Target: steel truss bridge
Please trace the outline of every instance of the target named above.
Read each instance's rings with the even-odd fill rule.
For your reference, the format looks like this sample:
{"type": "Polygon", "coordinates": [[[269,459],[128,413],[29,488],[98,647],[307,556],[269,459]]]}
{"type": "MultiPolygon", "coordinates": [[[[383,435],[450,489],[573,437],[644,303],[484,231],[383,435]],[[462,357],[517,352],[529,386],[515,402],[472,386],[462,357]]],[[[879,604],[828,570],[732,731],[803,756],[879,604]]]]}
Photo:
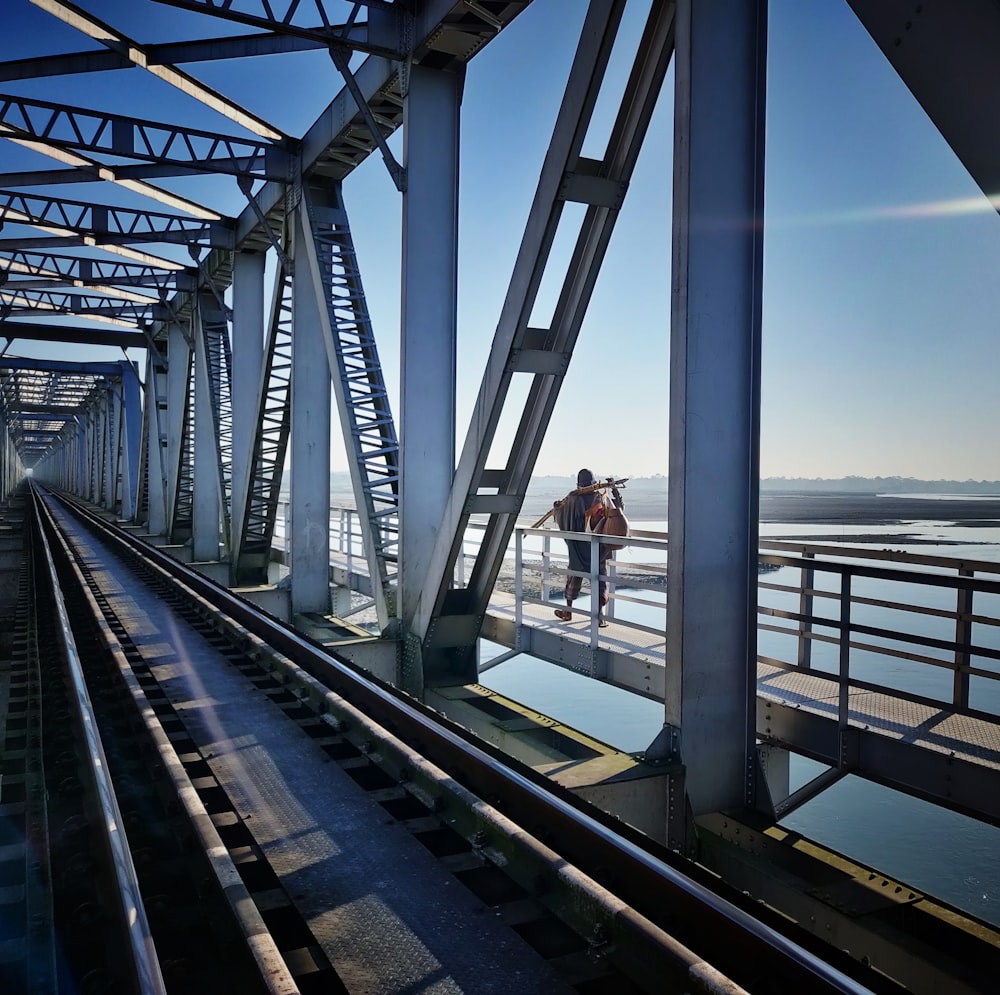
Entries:
{"type": "MultiPolygon", "coordinates": [[[[649,0],[640,33],[621,32],[625,0],[590,0],[468,426],[456,426],[458,203],[462,87],[479,54],[532,4],[529,0],[315,0],[311,4],[209,0],[144,0],[151,11],[184,10],[204,27],[195,40],[158,42],[132,38],[102,19],[100,2],[17,0],[78,31],[83,51],[0,62],[0,115],[4,149],[47,157],[47,168],[21,168],[22,158],[0,159],[0,501],[11,500],[27,475],[98,506],[150,537],[217,571],[238,592],[266,586],[283,481],[289,493],[290,609],[299,620],[330,613],[330,441],[338,428],[347,450],[370,590],[381,636],[365,647],[362,661],[416,700],[476,684],[483,622],[669,65],[675,72],[674,200],[670,378],[670,558],[663,728],[644,756],[670,769],[662,835],[695,850],[694,819],[709,813],[769,808],[756,743],[757,486],[767,0],[649,0]],[[380,159],[402,218],[400,401],[393,413],[355,244],[344,180],[368,158],[380,159]],[[191,64],[253,58],[326,52],[343,86],[304,133],[289,136],[189,70],[191,64]],[[76,104],[91,74],[152,77],[217,115],[214,128],[124,114],[112,84],[95,107],[76,104]],[[14,355],[19,340],[113,347],[144,360],[28,360],[14,355]],[[238,215],[177,192],[193,177],[236,186],[241,206],[238,215]],[[598,104],[612,107],[610,132],[596,154],[587,141],[598,104]],[[534,317],[542,283],[557,290],[551,317],[542,325],[534,317]],[[487,523],[470,564],[463,543],[473,516],[487,523]],[[631,69],[614,84],[608,74],[613,48],[631,69]],[[572,247],[564,257],[552,250],[558,238],[572,247]]],[[[948,5],[887,0],[845,0],[985,193],[1000,189],[1000,139],[978,122],[1000,97],[1000,9],[990,0],[948,5]]]]}

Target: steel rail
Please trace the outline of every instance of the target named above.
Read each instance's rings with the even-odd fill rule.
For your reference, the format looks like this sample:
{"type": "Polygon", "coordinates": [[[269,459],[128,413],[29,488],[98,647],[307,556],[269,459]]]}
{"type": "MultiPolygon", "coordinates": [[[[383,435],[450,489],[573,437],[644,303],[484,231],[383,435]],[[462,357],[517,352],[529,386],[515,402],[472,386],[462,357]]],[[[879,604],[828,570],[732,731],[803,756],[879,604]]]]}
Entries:
{"type": "MultiPolygon", "coordinates": [[[[647,991],[695,991],[710,995],[750,995],[724,974],[575,867],[570,866],[564,858],[461,785],[456,780],[302,670],[296,664],[210,606],[208,602],[158,568],[145,565],[139,571],[152,575],[153,581],[177,591],[190,601],[194,613],[202,617],[210,611],[210,622],[249,657],[273,671],[284,686],[306,691],[325,723],[347,740],[360,740],[359,749],[377,762],[401,782],[411,786],[412,793],[459,834],[473,841],[473,848],[490,854],[500,868],[532,894],[538,892],[540,878],[555,883],[540,901],[584,937],[599,957],[606,956],[647,991]],[[664,989],[667,978],[678,986],[664,989]]],[[[103,531],[96,538],[104,543],[114,538],[103,531]]],[[[133,550],[124,550],[128,558],[135,558],[133,550]]]]}
{"type": "MultiPolygon", "coordinates": [[[[55,821],[44,760],[48,731],[45,727],[46,713],[51,714],[51,697],[46,694],[47,648],[44,642],[39,571],[37,564],[37,548],[29,542],[22,543],[20,572],[17,578],[11,653],[0,666],[0,694],[5,700],[7,718],[0,718],[0,739],[5,753],[10,741],[9,721],[15,701],[23,705],[23,762],[19,764],[5,756],[3,782],[0,787],[0,833],[12,822],[4,790],[23,770],[24,784],[23,820],[31,827],[32,853],[26,852],[20,875],[5,873],[5,883],[9,889],[19,876],[22,883],[26,930],[25,940],[16,956],[8,958],[2,967],[6,977],[32,983],[41,992],[57,991],[56,892],[53,870],[57,861],[51,827],[55,821]],[[31,873],[38,854],[45,854],[43,873],[31,873]],[[18,694],[17,683],[22,685],[24,694],[18,694]]],[[[25,524],[23,493],[17,495],[8,507],[16,506],[21,526],[25,524]]]]}
{"type": "Polygon", "coordinates": [[[223,893],[240,927],[249,953],[256,963],[266,992],[270,995],[298,995],[299,990],[213,822],[167,735],[147,701],[145,695],[118,643],[111,632],[72,552],[50,510],[40,501],[45,513],[46,524],[57,541],[94,618],[99,623],[102,641],[129,692],[141,714],[141,719],[160,756],[164,772],[172,783],[176,794],[223,893]]]}
{"type": "Polygon", "coordinates": [[[32,500],[39,525],[37,535],[52,591],[52,604],[56,617],[55,632],[69,676],[84,740],[89,773],[94,783],[103,821],[99,829],[113,868],[120,921],[128,940],[125,955],[136,990],[144,995],[166,995],[166,989],[159,965],[134,865],[92,706],[84,677],[80,658],[62,594],[51,549],[42,526],[43,505],[33,491],[32,500]]]}
{"type": "Polygon", "coordinates": [[[817,953],[822,944],[791,924],[788,929],[801,934],[801,942],[778,931],[778,922],[788,922],[750,899],[740,908],[740,896],[706,871],[701,882],[669,863],[683,859],[662,850],[625,825],[604,815],[535,773],[488,747],[429,708],[364,674],[224,588],[135,537],[116,528],[78,502],[60,494],[59,499],[121,547],[127,547],[192,591],[215,614],[222,612],[295,663],[330,690],[342,695],[367,716],[407,743],[416,744],[427,759],[449,772],[461,771],[461,781],[481,798],[501,798],[504,814],[525,826],[544,826],[564,858],[574,865],[599,866],[614,884],[619,899],[656,925],[696,949],[710,943],[723,954],[711,960],[739,983],[748,971],[765,971],[770,978],[781,977],[788,987],[777,990],[862,994],[878,990],[897,990],[891,982],[831,947],[817,953]],[[718,893],[732,891],[732,901],[718,893]],[[718,892],[709,887],[709,880],[718,885],[718,892]],[[871,988],[854,975],[865,976],[871,988]]]}

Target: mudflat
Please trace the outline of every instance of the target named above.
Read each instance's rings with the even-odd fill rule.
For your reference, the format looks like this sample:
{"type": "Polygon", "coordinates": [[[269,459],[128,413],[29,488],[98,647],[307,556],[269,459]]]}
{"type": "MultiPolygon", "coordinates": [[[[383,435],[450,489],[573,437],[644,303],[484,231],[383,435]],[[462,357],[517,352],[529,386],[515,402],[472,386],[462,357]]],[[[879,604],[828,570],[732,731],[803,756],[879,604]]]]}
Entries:
{"type": "Polygon", "coordinates": [[[888,525],[922,521],[954,522],[967,527],[997,527],[1000,523],[1000,496],[964,498],[946,496],[931,498],[838,493],[780,494],[761,494],[759,516],[762,522],[774,523],[778,522],[823,524],[888,525]]]}

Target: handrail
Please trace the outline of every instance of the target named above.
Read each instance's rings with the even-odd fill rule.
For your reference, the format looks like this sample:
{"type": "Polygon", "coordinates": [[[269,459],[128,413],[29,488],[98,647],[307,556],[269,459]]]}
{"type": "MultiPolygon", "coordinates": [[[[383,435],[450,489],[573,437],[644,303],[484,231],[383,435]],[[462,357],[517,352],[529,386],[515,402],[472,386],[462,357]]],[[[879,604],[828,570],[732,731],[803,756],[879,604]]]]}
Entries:
{"type": "Polygon", "coordinates": [[[589,611],[574,605],[573,611],[589,618],[589,647],[596,651],[600,642],[599,620],[598,581],[606,581],[608,589],[607,617],[624,628],[651,633],[663,632],[663,626],[655,627],[622,616],[615,610],[618,602],[664,610],[664,599],[622,593],[626,590],[644,592],[665,592],[667,546],[664,535],[650,532],[633,532],[627,537],[614,537],[614,544],[629,550],[651,550],[657,554],[653,562],[617,561],[618,552],[609,561],[608,574],[600,571],[599,547],[608,537],[590,533],[567,532],[556,529],[520,527],[515,529],[515,624],[519,627],[523,622],[523,609],[525,605],[553,606],[551,594],[554,589],[563,587],[568,576],[578,576],[589,582],[589,611]],[[552,539],[587,542],[590,547],[590,569],[586,572],[573,571],[568,565],[568,553],[553,551],[552,539]],[[523,578],[525,571],[535,572],[539,578],[539,593],[536,597],[525,592],[523,578]],[[525,555],[525,539],[540,538],[539,560],[528,560],[525,555]]]}
{"type": "MultiPolygon", "coordinates": [[[[845,688],[841,722],[846,722],[846,687],[852,686],[883,690],[918,704],[936,703],[959,714],[995,719],[1000,711],[973,705],[979,681],[992,688],[1000,683],[1000,634],[1000,587],[1000,562],[911,552],[905,550],[768,539],[759,542],[761,573],[758,583],[758,642],[767,644],[758,651],[756,662],[836,680],[845,688]],[[940,698],[875,679],[866,671],[880,662],[918,665],[952,674],[951,693],[940,698]],[[836,662],[817,663],[817,647],[836,647],[836,662]],[[793,642],[794,653],[776,653],[769,647],[786,636],[793,642]],[[888,624],[871,613],[904,614],[909,623],[888,624]],[[781,569],[797,571],[797,581],[789,584],[781,569]],[[913,594],[914,589],[926,593],[922,600],[913,594]]],[[[498,582],[513,595],[515,630],[520,632],[529,606],[560,607],[553,597],[570,574],[567,552],[552,540],[583,540],[592,546],[590,570],[577,574],[590,582],[590,592],[574,605],[574,613],[590,620],[586,635],[589,650],[596,652],[607,637],[598,627],[597,581],[607,580],[609,593],[608,618],[614,621],[617,639],[624,630],[663,635],[666,624],[667,533],[637,530],[616,541],[625,548],[610,561],[607,575],[601,575],[597,551],[601,536],[525,526],[515,529],[511,552],[498,582]],[[651,608],[664,614],[648,625],[651,608]]],[[[348,571],[364,565],[359,532],[352,523],[353,508],[331,509],[331,550],[347,558],[348,571]]],[[[455,584],[464,584],[465,558],[472,558],[483,524],[474,520],[469,523],[465,540],[469,552],[456,563],[455,584]]],[[[649,653],[665,658],[665,644],[649,653]]]]}
{"type": "MultiPolygon", "coordinates": [[[[795,665],[758,654],[758,660],[786,668],[816,671],[811,652],[812,644],[837,644],[841,684],[886,690],[886,685],[852,671],[852,650],[881,659],[889,658],[953,672],[951,697],[935,697],[892,685],[889,689],[895,697],[921,704],[948,706],[954,713],[996,720],[1000,709],[974,708],[970,701],[970,677],[1000,683],[1000,667],[977,666],[975,660],[1000,662],[1000,638],[990,639],[990,633],[1000,633],[1000,567],[998,563],[883,550],[869,550],[821,548],[800,556],[762,554],[763,561],[799,570],[799,586],[760,581],[760,591],[799,595],[799,611],[759,604],[758,615],[777,622],[760,621],[757,631],[792,636],[797,640],[798,658],[795,665]],[[881,588],[903,585],[947,599],[947,604],[918,604],[915,598],[859,595],[855,581],[877,582],[881,588]],[[927,620],[922,632],[902,624],[890,628],[883,620],[858,618],[857,608],[905,614],[908,620],[927,620]],[[862,559],[888,560],[890,553],[893,560],[912,566],[954,570],[954,575],[910,569],[889,568],[856,561],[862,559]],[[839,616],[816,615],[815,601],[839,603],[839,616]],[[977,594],[980,605],[988,596],[997,602],[993,611],[974,612],[977,594]],[[829,590],[816,585],[817,574],[839,581],[829,590]],[[797,623],[794,629],[778,622],[797,623]],[[948,636],[945,625],[953,626],[948,636]]],[[[793,545],[770,543],[768,548],[785,550],[793,545]]],[[[842,702],[841,722],[846,721],[846,702],[842,702]]],[[[803,549],[802,544],[794,544],[795,552],[803,549]]]]}

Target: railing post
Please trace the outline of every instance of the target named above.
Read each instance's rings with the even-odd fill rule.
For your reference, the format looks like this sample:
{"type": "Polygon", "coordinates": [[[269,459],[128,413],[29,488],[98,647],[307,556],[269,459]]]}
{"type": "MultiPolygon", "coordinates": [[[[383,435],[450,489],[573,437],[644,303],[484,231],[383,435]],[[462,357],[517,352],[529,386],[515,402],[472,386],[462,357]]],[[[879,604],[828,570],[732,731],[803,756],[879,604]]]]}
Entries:
{"type": "Polygon", "coordinates": [[[341,512],[342,518],[342,529],[346,528],[347,537],[346,550],[346,564],[348,585],[353,574],[353,562],[354,530],[353,519],[356,513],[350,509],[346,509],[341,512]]]}
{"type": "Polygon", "coordinates": [[[616,567],[613,554],[607,561],[607,566],[608,572],[607,576],[608,594],[608,602],[606,612],[606,617],[610,620],[615,619],[615,587],[616,567]]]}
{"type": "MultiPolygon", "coordinates": [[[[956,708],[967,708],[969,704],[970,678],[968,669],[971,665],[972,619],[974,592],[971,585],[962,585],[957,588],[956,623],[956,631],[955,640],[956,644],[953,695],[953,703],[956,708]]],[[[959,577],[973,578],[975,571],[963,568],[959,568],[959,577]]]]}
{"type": "Polygon", "coordinates": [[[544,535],[542,543],[542,548],[541,557],[542,561],[541,580],[540,584],[541,588],[541,600],[547,603],[550,599],[551,587],[549,582],[550,578],[551,552],[551,539],[548,535],[544,535]]]}
{"type": "Polygon", "coordinates": [[[591,605],[590,632],[590,643],[591,649],[596,649],[598,644],[598,617],[600,613],[599,584],[600,561],[599,556],[599,542],[596,536],[590,535],[590,583],[591,605]]]}
{"type": "Polygon", "coordinates": [[[850,644],[851,640],[851,574],[846,570],[841,576],[840,613],[839,671],[838,728],[840,762],[839,767],[847,767],[849,701],[850,644]]]}
{"type": "MultiPolygon", "coordinates": [[[[812,641],[811,637],[813,616],[813,596],[811,592],[814,588],[815,574],[814,568],[810,566],[800,568],[799,633],[797,666],[803,669],[809,669],[811,665],[811,655],[812,641]]],[[[813,560],[814,554],[808,551],[802,554],[803,558],[813,560]]]]}
{"type": "Polygon", "coordinates": [[[523,533],[521,529],[515,529],[515,647],[519,648],[521,644],[521,636],[523,617],[523,533]]]}

